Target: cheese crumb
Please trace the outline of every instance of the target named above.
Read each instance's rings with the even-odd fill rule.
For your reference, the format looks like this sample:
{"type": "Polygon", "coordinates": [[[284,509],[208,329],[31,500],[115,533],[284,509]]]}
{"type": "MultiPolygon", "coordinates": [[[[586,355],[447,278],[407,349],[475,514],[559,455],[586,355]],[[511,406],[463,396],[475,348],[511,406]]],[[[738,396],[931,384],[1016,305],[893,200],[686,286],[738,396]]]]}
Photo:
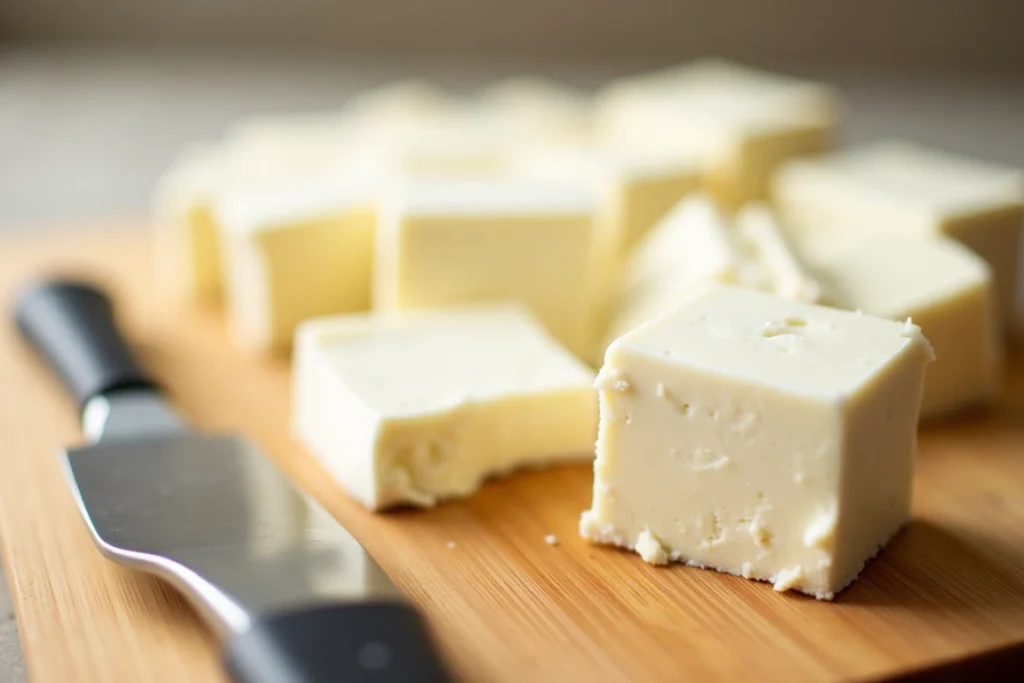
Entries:
{"type": "Polygon", "coordinates": [[[798,565],[793,567],[784,569],[778,572],[774,580],[773,589],[779,592],[784,592],[794,588],[803,580],[803,571],[802,566],[798,565]]]}
{"type": "Polygon", "coordinates": [[[741,576],[746,579],[750,579],[753,578],[753,565],[749,562],[744,562],[741,567],[741,576]]]}
{"type": "Polygon", "coordinates": [[[651,564],[658,565],[663,565],[668,563],[668,556],[660,540],[645,528],[639,535],[635,547],[636,552],[640,555],[643,560],[651,564]]]}
{"type": "Polygon", "coordinates": [[[547,545],[554,546],[558,545],[559,542],[557,537],[553,534],[549,534],[545,536],[544,540],[547,545]]]}
{"type": "Polygon", "coordinates": [[[834,544],[834,540],[837,517],[834,509],[821,515],[812,521],[807,527],[804,532],[803,539],[805,546],[812,548],[831,549],[834,544]]]}
{"type": "Polygon", "coordinates": [[[446,547],[450,550],[454,549],[456,547],[456,543],[453,541],[449,541],[446,543],[446,547]]]}

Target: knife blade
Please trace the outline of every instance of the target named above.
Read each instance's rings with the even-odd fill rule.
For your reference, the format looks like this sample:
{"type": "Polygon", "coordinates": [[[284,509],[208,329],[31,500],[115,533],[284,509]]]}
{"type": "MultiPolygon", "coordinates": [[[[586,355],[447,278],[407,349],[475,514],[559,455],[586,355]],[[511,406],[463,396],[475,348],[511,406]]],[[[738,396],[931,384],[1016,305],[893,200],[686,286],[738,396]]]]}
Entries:
{"type": "Polygon", "coordinates": [[[329,681],[399,683],[449,680],[423,621],[360,544],[312,498],[302,493],[265,458],[240,438],[193,433],[138,362],[117,329],[110,300],[103,292],[83,282],[52,280],[24,289],[15,305],[16,324],[23,337],[47,360],[79,403],[86,445],[63,451],[62,462],[69,487],[88,530],[100,552],[112,561],[157,575],[181,591],[222,638],[224,667],[235,683],[318,683],[329,681]]]}

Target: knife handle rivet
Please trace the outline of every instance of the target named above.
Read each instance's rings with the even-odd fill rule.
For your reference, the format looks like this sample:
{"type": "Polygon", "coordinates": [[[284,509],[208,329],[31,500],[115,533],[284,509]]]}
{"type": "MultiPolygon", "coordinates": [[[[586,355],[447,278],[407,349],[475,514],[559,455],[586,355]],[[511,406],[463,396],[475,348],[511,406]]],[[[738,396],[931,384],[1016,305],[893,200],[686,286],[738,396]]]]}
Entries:
{"type": "Polygon", "coordinates": [[[365,669],[369,671],[382,671],[390,666],[392,658],[392,652],[390,647],[386,644],[375,640],[364,643],[357,652],[357,659],[360,665],[365,669]]]}

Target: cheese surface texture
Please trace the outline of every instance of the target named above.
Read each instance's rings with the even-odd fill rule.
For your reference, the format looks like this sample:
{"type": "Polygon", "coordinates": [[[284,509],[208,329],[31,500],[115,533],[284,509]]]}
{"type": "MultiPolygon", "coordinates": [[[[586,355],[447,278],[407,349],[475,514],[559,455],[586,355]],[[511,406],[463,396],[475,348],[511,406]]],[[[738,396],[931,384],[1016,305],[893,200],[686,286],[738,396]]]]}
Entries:
{"type": "Polygon", "coordinates": [[[921,413],[924,418],[950,413],[956,409],[989,402],[996,397],[1001,386],[1003,349],[999,329],[996,294],[989,267],[983,259],[955,241],[947,238],[891,237],[882,241],[869,240],[833,254],[819,262],[821,272],[848,308],[896,320],[912,319],[922,330],[934,348],[937,359],[927,370],[921,413]]]}
{"type": "Polygon", "coordinates": [[[705,60],[651,75],[611,83],[598,97],[597,126],[603,135],[622,142],[657,139],[664,148],[698,154],[701,158],[705,188],[722,204],[733,209],[748,201],[767,198],[771,172],[782,161],[791,157],[819,152],[831,147],[839,121],[836,98],[830,89],[819,84],[777,76],[717,60],[705,60]]]}
{"type": "Polygon", "coordinates": [[[674,308],[694,285],[711,281],[739,285],[774,293],[784,298],[815,303],[831,300],[829,294],[780,231],[770,210],[762,205],[748,205],[734,220],[725,217],[708,197],[696,195],[681,202],[642,240],[627,262],[605,336],[605,345],[646,321],[674,308]]]}
{"type": "Polygon", "coordinates": [[[786,224],[799,234],[808,251],[828,253],[856,240],[880,240],[890,235],[947,235],[964,243],[990,263],[996,283],[1000,313],[1004,321],[1014,321],[1017,311],[1022,222],[1024,218],[1024,173],[1018,170],[982,163],[893,140],[813,160],[792,161],[780,169],[774,181],[774,197],[786,224]]]}
{"type": "Polygon", "coordinates": [[[583,514],[580,531],[585,538],[635,549],[649,563],[677,561],[774,583],[776,590],[798,590],[826,600],[847,585],[909,518],[912,475],[922,383],[931,348],[915,325],[780,299],[757,291],[711,284],[694,291],[678,308],[613,342],[598,378],[600,421],[592,508],[583,514]]]}
{"type": "Polygon", "coordinates": [[[224,231],[224,253],[229,319],[236,341],[246,348],[265,352],[290,348],[297,324],[311,317],[369,309],[375,225],[376,180],[357,169],[325,174],[264,190],[248,190],[225,195],[218,204],[218,215],[224,231]]]}
{"type": "Polygon", "coordinates": [[[445,498],[465,496],[475,491],[485,478],[522,466],[591,457],[597,422],[597,403],[593,386],[594,373],[551,338],[525,308],[517,305],[493,305],[449,310],[341,316],[306,322],[296,335],[293,430],[354,498],[373,510],[403,504],[430,506],[445,498]]]}
{"type": "Polygon", "coordinates": [[[495,300],[517,300],[528,305],[553,335],[575,353],[584,353],[592,336],[592,312],[595,295],[594,198],[585,184],[544,182],[510,178],[487,180],[445,179],[406,180],[382,200],[375,263],[374,306],[382,310],[433,308],[495,300]]]}

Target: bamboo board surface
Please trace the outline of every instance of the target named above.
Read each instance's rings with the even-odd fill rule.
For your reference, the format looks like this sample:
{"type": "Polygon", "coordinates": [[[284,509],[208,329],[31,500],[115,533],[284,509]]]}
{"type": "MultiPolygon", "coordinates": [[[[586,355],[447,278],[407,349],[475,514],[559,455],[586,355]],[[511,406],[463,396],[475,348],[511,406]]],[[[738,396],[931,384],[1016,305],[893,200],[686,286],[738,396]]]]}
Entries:
{"type": "Polygon", "coordinates": [[[10,324],[10,303],[18,284],[43,273],[85,274],[112,290],[123,322],[145,363],[161,379],[183,412],[201,428],[240,430],[331,508],[426,615],[453,670],[465,681],[814,681],[886,678],[1008,646],[1018,667],[1024,650],[1024,363],[1019,356],[1009,363],[1007,394],[996,409],[923,429],[912,523],[834,604],[774,593],[768,585],[692,568],[647,566],[633,554],[587,544],[576,533],[579,514],[589,503],[591,476],[586,464],[524,473],[489,483],[476,497],[429,510],[373,516],[346,499],[288,434],[289,372],[287,360],[247,356],[230,345],[220,314],[183,305],[154,304],[148,243],[142,230],[112,228],[0,243],[0,294],[5,318],[0,333],[0,539],[32,681],[222,681],[215,640],[181,598],[158,581],[108,563],[93,549],[58,469],[58,448],[81,440],[74,409],[40,362],[20,343],[10,324]],[[561,541],[556,547],[544,543],[551,532],[561,541]]]}

